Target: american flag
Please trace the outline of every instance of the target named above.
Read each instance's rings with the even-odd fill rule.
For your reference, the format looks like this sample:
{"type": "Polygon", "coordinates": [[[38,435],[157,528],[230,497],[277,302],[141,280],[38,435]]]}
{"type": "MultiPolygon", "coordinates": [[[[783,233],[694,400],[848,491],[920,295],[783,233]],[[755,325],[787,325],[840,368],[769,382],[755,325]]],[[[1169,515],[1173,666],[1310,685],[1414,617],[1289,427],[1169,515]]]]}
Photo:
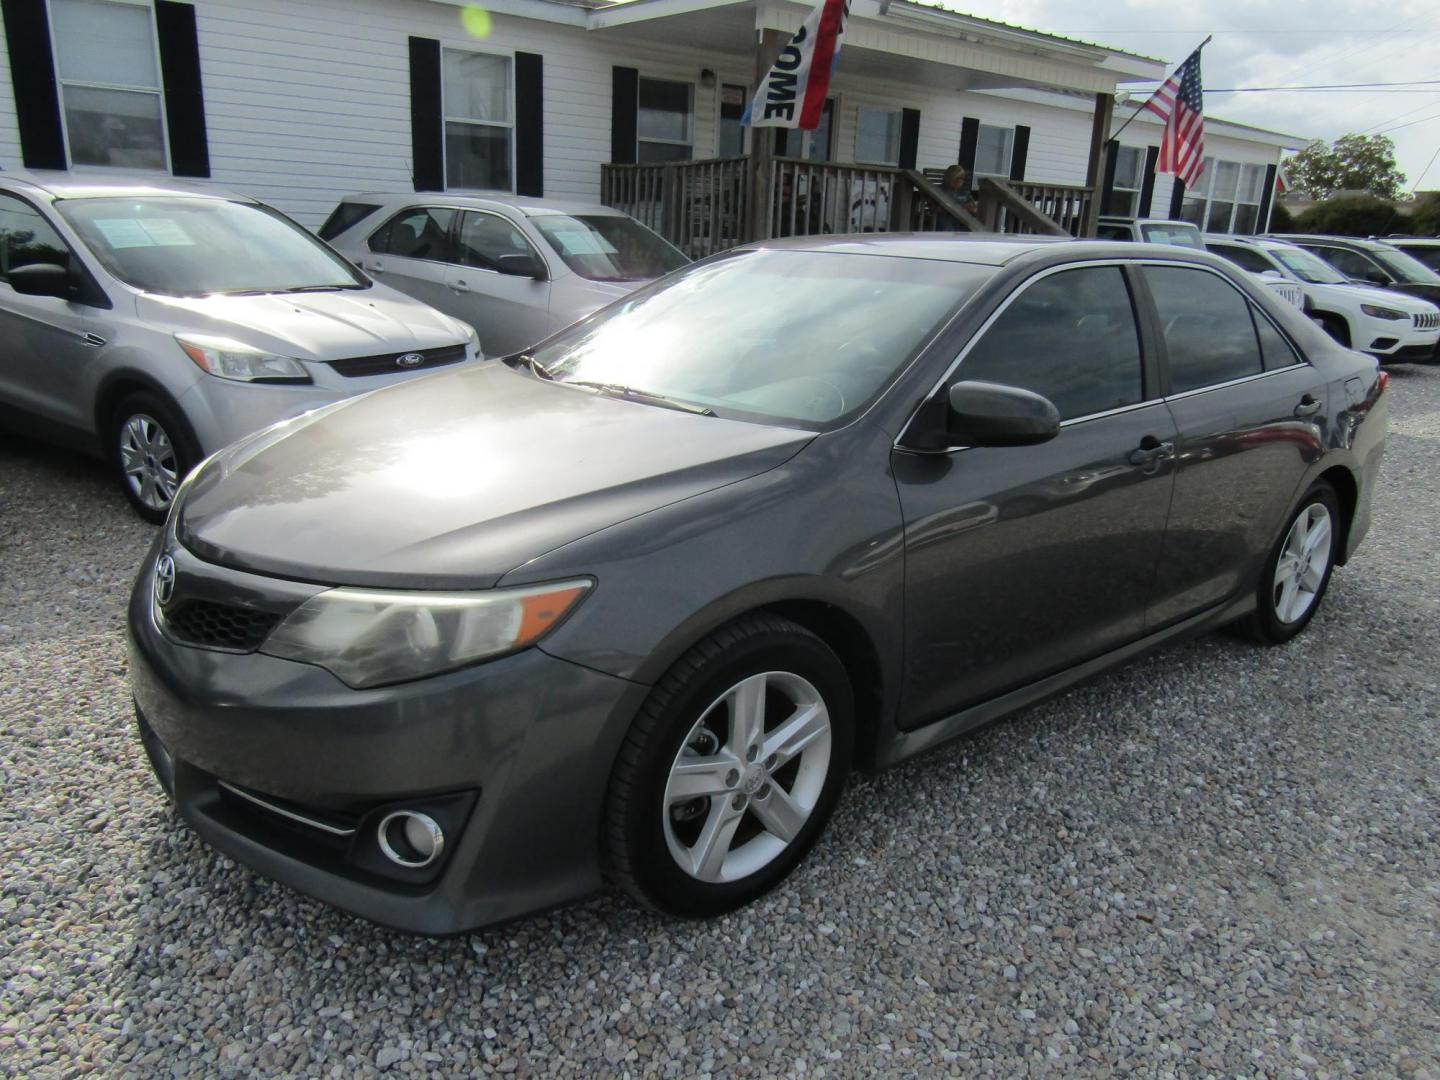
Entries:
{"type": "Polygon", "coordinates": [[[1198,48],[1165,82],[1143,106],[1156,114],[1166,123],[1156,166],[1156,171],[1175,174],[1188,189],[1193,189],[1204,168],[1204,134],[1200,52],[1198,48]]]}

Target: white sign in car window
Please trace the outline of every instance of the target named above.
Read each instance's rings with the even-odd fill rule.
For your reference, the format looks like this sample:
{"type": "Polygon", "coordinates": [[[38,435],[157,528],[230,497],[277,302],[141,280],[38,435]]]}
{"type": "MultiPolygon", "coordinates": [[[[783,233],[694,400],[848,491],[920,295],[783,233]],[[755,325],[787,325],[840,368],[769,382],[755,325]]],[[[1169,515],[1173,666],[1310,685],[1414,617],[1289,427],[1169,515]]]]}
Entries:
{"type": "Polygon", "coordinates": [[[194,241],[175,220],[166,218],[111,218],[95,220],[95,224],[113,249],[160,246],[165,247],[194,245],[194,241]]]}
{"type": "Polygon", "coordinates": [[[549,235],[562,249],[564,255],[581,255],[614,254],[619,250],[598,233],[579,230],[556,230],[549,235]]]}

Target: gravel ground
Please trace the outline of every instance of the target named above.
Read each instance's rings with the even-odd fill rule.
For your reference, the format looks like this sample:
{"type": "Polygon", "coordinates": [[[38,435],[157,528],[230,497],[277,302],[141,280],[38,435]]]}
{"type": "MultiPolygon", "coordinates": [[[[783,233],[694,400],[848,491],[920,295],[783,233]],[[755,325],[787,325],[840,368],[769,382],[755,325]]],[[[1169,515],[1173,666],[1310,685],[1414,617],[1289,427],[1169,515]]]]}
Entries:
{"type": "Polygon", "coordinates": [[[1394,372],[1393,429],[1375,528],[1362,554],[1338,575],[1312,629],[1287,647],[1264,652],[1216,634],[1172,648],[895,771],[854,781],[825,839],[789,884],[753,908],[712,924],[667,922],[612,895],[493,931],[438,943],[387,932],[301,897],[210,852],[169,812],[132,735],[122,638],[122,601],[148,535],[93,463],[0,438],[0,808],[5,848],[0,903],[0,1073],[16,1076],[81,1074],[326,1075],[486,1072],[693,1076],[983,1073],[1440,1076],[1440,783],[1433,768],[1440,751],[1440,558],[1440,369],[1394,372]]]}

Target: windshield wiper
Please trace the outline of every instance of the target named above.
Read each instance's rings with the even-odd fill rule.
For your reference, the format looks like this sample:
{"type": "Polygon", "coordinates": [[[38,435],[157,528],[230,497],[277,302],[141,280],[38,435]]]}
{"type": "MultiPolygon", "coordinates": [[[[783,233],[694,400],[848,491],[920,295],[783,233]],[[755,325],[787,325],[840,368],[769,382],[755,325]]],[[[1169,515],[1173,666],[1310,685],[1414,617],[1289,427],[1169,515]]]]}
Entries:
{"type": "Polygon", "coordinates": [[[349,285],[335,284],[333,285],[310,285],[287,288],[281,291],[285,293],[297,293],[357,290],[365,288],[365,286],[354,284],[349,285]]]}
{"type": "Polygon", "coordinates": [[[555,376],[550,370],[538,362],[534,355],[527,353],[520,353],[504,359],[507,364],[513,362],[527,366],[533,374],[540,378],[550,381],[554,380],[555,376]]]}
{"type": "Polygon", "coordinates": [[[563,384],[588,389],[629,400],[670,408],[696,415],[715,416],[714,410],[708,407],[633,388],[620,384],[583,380],[566,379],[561,380],[563,384]]]}

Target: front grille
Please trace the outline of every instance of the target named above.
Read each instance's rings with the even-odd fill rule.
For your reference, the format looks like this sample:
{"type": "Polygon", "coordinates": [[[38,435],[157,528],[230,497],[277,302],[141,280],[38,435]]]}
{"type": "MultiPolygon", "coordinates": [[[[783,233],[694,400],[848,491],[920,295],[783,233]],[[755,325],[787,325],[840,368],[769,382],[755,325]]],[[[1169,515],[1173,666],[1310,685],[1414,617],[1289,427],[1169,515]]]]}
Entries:
{"type": "Polygon", "coordinates": [[[1435,329],[1440,326],[1440,312],[1425,313],[1415,314],[1411,317],[1415,328],[1424,330],[1435,329]]]}
{"type": "Polygon", "coordinates": [[[181,644],[204,648],[241,652],[254,652],[280,620],[277,614],[205,600],[182,599],[161,610],[161,620],[168,635],[181,644]]]}
{"type": "Polygon", "coordinates": [[[464,361],[467,347],[463,344],[410,352],[393,352],[380,355],[343,359],[330,362],[330,366],[341,375],[347,377],[361,377],[429,369],[464,361]],[[421,356],[420,363],[399,364],[399,357],[421,356]]]}

